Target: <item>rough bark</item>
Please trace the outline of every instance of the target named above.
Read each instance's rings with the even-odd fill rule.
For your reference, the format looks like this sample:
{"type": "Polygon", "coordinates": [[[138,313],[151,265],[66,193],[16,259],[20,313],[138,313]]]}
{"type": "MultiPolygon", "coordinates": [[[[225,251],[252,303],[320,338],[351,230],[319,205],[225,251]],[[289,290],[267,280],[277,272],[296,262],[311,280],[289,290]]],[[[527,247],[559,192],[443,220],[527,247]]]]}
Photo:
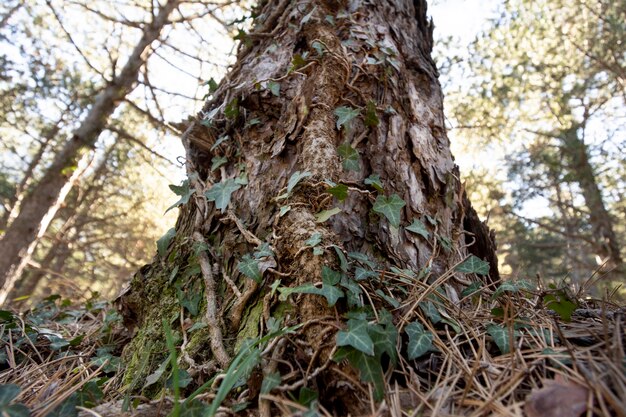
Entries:
{"type": "Polygon", "coordinates": [[[400,330],[415,317],[415,305],[429,295],[410,273],[399,268],[422,273],[421,279],[436,282],[451,300],[459,300],[458,289],[470,278],[453,270],[470,252],[491,262],[490,280],[498,280],[494,242],[470,205],[460,183],[444,127],[441,90],[431,55],[433,26],[427,21],[425,0],[340,2],[331,0],[308,3],[286,1],[262,2],[255,30],[244,38],[236,65],[183,135],[190,187],[194,193],[188,204],[182,205],[174,239],[153,263],[141,269],[117,301],[128,325],[135,330],[133,339],[125,351],[127,388],[136,392],[144,386],[145,377],[164,360],[163,321],[175,327],[182,339],[180,362],[199,381],[224,368],[248,337],[257,338],[268,333],[276,319],[284,325],[302,325],[296,334],[267,347],[261,367],[248,380],[247,400],[258,401],[260,415],[275,414],[277,405],[258,393],[263,374],[287,366],[303,378],[298,382],[282,380],[298,389],[303,384],[316,388],[323,407],[338,415],[360,415],[371,410],[366,388],[358,386],[358,373],[344,363],[329,360],[335,351],[334,334],[345,326],[345,314],[353,303],[378,310],[385,307],[384,292],[401,300],[392,311],[393,322],[400,330]],[[324,267],[343,273],[347,284],[355,282],[365,290],[357,301],[341,298],[333,308],[318,294],[293,294],[281,300],[271,284],[285,288],[320,283],[324,267]],[[372,210],[376,200],[395,195],[404,201],[399,228],[372,210]],[[220,210],[204,194],[245,176],[226,209],[220,210]],[[273,256],[255,255],[262,278],[258,283],[241,273],[242,260],[264,244],[268,244],[273,256]],[[369,280],[353,281],[356,259],[342,260],[349,253],[359,253],[375,263],[369,280]],[[200,290],[204,295],[198,317],[181,307],[181,301],[200,290]],[[359,108],[359,115],[348,125],[338,126],[337,107],[359,108]],[[358,168],[346,171],[344,162],[346,143],[358,152],[358,168]],[[348,186],[347,198],[340,202],[327,192],[331,182],[348,186]],[[288,181],[296,171],[311,173],[288,192],[288,181]],[[423,221],[428,238],[406,229],[416,219],[423,221]],[[315,218],[317,213],[336,207],[342,210],[325,222],[315,218]],[[186,334],[188,325],[194,320],[206,323],[205,329],[186,334]],[[382,191],[364,180],[379,174],[382,191]],[[316,253],[306,242],[314,235],[320,239],[316,253]],[[210,167],[217,157],[228,161],[216,170],[210,167]],[[405,278],[414,283],[399,289],[397,282],[405,278]]]}
{"type": "Polygon", "coordinates": [[[21,258],[27,255],[38,234],[42,234],[40,225],[45,216],[51,214],[50,209],[59,198],[61,191],[68,181],[65,171],[76,164],[81,152],[86,149],[92,149],[106,125],[108,117],[112,114],[124,97],[131,91],[137,79],[140,69],[145,61],[145,53],[152,43],[157,40],[171,13],[179,3],[179,0],[170,0],[159,9],[152,22],[144,27],[142,36],[136,45],[123,68],[95,98],[94,103],[86,117],[63,148],[57,153],[52,163],[46,170],[43,177],[24,199],[21,205],[19,214],[11,224],[0,241],[0,278],[0,285],[6,294],[11,290],[11,286],[19,278],[21,258]]]}

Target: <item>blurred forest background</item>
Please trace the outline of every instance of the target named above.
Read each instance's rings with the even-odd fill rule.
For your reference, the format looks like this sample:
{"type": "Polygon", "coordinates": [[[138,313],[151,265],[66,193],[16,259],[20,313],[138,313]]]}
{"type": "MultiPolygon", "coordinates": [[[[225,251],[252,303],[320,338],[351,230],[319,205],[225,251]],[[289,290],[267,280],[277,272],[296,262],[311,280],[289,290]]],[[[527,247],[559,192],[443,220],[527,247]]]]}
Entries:
{"type": "MultiPolygon", "coordinates": [[[[0,299],[18,307],[57,292],[76,301],[90,298],[95,290],[105,297],[114,296],[124,282],[156,253],[156,241],[175,223],[176,208],[164,214],[178,197],[184,162],[178,122],[198,111],[234,59],[236,42],[245,42],[253,13],[253,1],[185,0],[162,16],[155,14],[155,0],[3,0],[0,5],[0,255],[6,265],[0,299]],[[7,256],[3,248],[20,239],[20,257],[7,256]],[[61,196],[44,198],[55,174],[61,196]],[[26,224],[33,231],[27,239],[17,232],[26,224]],[[89,135],[83,135],[88,120],[98,120],[89,135]],[[142,53],[136,53],[143,41],[149,45],[142,53]]],[[[511,0],[484,2],[469,0],[440,0],[430,6],[435,20],[436,56],[446,97],[445,109],[454,152],[471,199],[483,219],[496,230],[501,271],[505,277],[530,279],[624,299],[626,216],[626,2],[609,0],[511,0]]]]}

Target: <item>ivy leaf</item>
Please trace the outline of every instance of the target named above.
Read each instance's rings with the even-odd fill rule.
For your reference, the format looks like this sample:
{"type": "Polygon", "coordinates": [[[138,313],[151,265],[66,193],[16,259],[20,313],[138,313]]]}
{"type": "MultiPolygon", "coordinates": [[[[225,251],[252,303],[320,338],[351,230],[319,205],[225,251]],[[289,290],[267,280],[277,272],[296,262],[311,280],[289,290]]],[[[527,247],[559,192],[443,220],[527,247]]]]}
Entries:
{"type": "Polygon", "coordinates": [[[372,383],[374,387],[374,397],[375,401],[383,400],[385,380],[381,364],[379,359],[373,356],[370,356],[360,351],[352,349],[347,355],[347,359],[353,367],[359,370],[360,374],[360,378],[362,381],[372,383]]]}
{"type": "Polygon", "coordinates": [[[241,259],[238,264],[238,270],[246,276],[251,279],[259,283],[260,283],[262,279],[262,275],[259,269],[259,265],[257,260],[253,259],[249,254],[245,254],[241,259]]]}
{"type": "Polygon", "coordinates": [[[163,257],[167,251],[168,248],[171,241],[175,236],[176,232],[175,228],[170,228],[162,237],[158,239],[156,243],[157,245],[157,250],[159,257],[163,257]]]}
{"type": "Polygon", "coordinates": [[[341,106],[342,107],[337,107],[334,111],[335,116],[337,116],[336,126],[338,130],[344,125],[349,129],[349,123],[360,114],[360,109],[355,109],[351,107],[341,106]]]}
{"type": "Polygon", "coordinates": [[[218,147],[221,144],[226,141],[230,139],[230,136],[226,135],[222,136],[220,136],[210,149],[212,151],[218,147]]]}
{"type": "Polygon", "coordinates": [[[378,126],[380,122],[377,116],[376,109],[376,103],[372,100],[368,101],[367,106],[366,113],[364,121],[365,125],[369,127],[374,127],[378,126]]]}
{"type": "Polygon", "coordinates": [[[315,215],[316,221],[318,223],[322,223],[326,221],[331,217],[341,212],[340,208],[335,207],[335,208],[327,210],[324,210],[320,212],[315,215]]]}
{"type": "Polygon", "coordinates": [[[480,259],[474,255],[470,255],[463,263],[456,267],[456,271],[464,273],[475,273],[481,275],[487,275],[489,272],[489,263],[480,259]]]}
{"type": "Polygon", "coordinates": [[[370,278],[376,278],[379,276],[376,272],[369,270],[367,270],[361,267],[357,267],[355,270],[355,280],[359,281],[370,278]]]}
{"type": "Polygon", "coordinates": [[[563,320],[567,322],[571,321],[572,312],[573,313],[577,307],[576,303],[571,301],[567,296],[564,291],[560,291],[554,294],[546,294],[543,298],[543,302],[546,307],[551,310],[557,313],[561,318],[563,320]]]}
{"type": "Polygon", "coordinates": [[[238,117],[239,115],[239,106],[238,99],[236,98],[231,101],[231,102],[227,104],[224,111],[224,115],[228,118],[230,119],[234,119],[238,117]]]}
{"type": "Polygon", "coordinates": [[[172,209],[181,205],[187,204],[190,198],[196,190],[190,188],[189,180],[185,179],[179,187],[170,183],[169,187],[176,195],[180,196],[179,200],[176,202],[165,211],[165,213],[169,212],[172,209]]]}
{"type": "Polygon", "coordinates": [[[384,327],[380,324],[371,325],[368,329],[368,332],[372,339],[374,346],[375,356],[380,359],[383,353],[386,353],[394,364],[397,363],[398,358],[397,357],[396,345],[398,334],[396,327],[391,322],[384,327]]]}
{"type": "Polygon", "coordinates": [[[21,391],[21,389],[18,385],[14,384],[6,384],[4,385],[0,385],[0,406],[4,406],[7,405],[16,398],[21,391]]]}
{"type": "Polygon", "coordinates": [[[432,301],[423,301],[418,304],[423,313],[429,318],[432,324],[436,324],[442,321],[441,316],[439,312],[432,301]]]}
{"type": "Polygon", "coordinates": [[[280,95],[280,91],[281,87],[280,83],[274,81],[270,81],[267,83],[267,87],[274,96],[279,97],[280,95]]]}
{"type": "Polygon", "coordinates": [[[344,142],[343,144],[338,147],[337,151],[340,157],[344,158],[342,164],[344,170],[351,171],[360,171],[360,165],[359,160],[360,158],[358,152],[353,148],[351,146],[348,142],[344,142]]]}
{"type": "Polygon", "coordinates": [[[409,360],[412,360],[423,355],[432,348],[433,335],[430,331],[426,331],[421,323],[417,322],[412,322],[406,326],[405,330],[409,338],[407,349],[409,360]]]}
{"type": "Polygon", "coordinates": [[[493,339],[502,354],[510,353],[511,348],[510,339],[511,334],[513,336],[513,341],[515,341],[520,332],[514,330],[510,335],[509,329],[503,326],[495,324],[490,324],[486,326],[487,332],[493,339]]]}
{"type": "Polygon", "coordinates": [[[464,298],[474,294],[480,291],[482,287],[482,283],[478,281],[471,283],[468,287],[466,287],[461,293],[461,297],[464,298]]]}
{"type": "Polygon", "coordinates": [[[393,194],[390,198],[380,195],[377,198],[372,209],[376,212],[385,216],[393,227],[398,228],[400,224],[401,210],[406,204],[397,194],[393,194]]]}
{"type": "Polygon", "coordinates": [[[347,324],[348,326],[348,330],[339,331],[336,336],[336,342],[337,346],[350,346],[368,355],[373,356],[374,354],[374,344],[367,331],[368,325],[367,320],[350,319],[347,324]]]}
{"type": "Polygon", "coordinates": [[[383,192],[383,185],[380,179],[380,176],[376,174],[373,174],[364,180],[365,185],[370,185],[374,188],[379,192],[383,192]]]}
{"type": "Polygon", "coordinates": [[[347,272],[349,268],[349,265],[347,260],[342,250],[342,249],[335,245],[333,245],[333,247],[339,259],[340,263],[340,267],[342,271],[347,272]]]}
{"type": "Polygon", "coordinates": [[[334,306],[339,299],[344,296],[343,291],[336,287],[331,285],[323,284],[321,288],[317,288],[312,284],[307,284],[293,288],[289,287],[278,288],[278,290],[281,294],[278,299],[284,302],[291,293],[299,293],[320,295],[325,297],[330,307],[334,306]]]}
{"type": "Polygon", "coordinates": [[[340,282],[342,274],[340,272],[332,270],[332,269],[326,266],[322,266],[322,280],[324,284],[331,285],[335,285],[340,282]]]}
{"type": "Polygon", "coordinates": [[[429,238],[429,232],[428,232],[424,223],[417,219],[414,219],[412,224],[406,227],[405,229],[413,233],[418,234],[427,239],[429,238]]]}
{"type": "Polygon", "coordinates": [[[210,414],[208,414],[209,407],[201,402],[195,399],[194,399],[189,402],[185,401],[181,404],[180,417],[203,417],[210,414]]]}
{"type": "Polygon", "coordinates": [[[240,189],[242,187],[232,179],[226,179],[217,184],[214,184],[211,189],[206,192],[205,195],[208,201],[214,201],[216,208],[220,209],[223,212],[227,207],[229,205],[232,193],[240,189]]]}
{"type": "Polygon", "coordinates": [[[216,156],[212,158],[212,164],[210,169],[212,172],[219,168],[221,166],[227,163],[229,158],[216,156]]]}
{"type": "Polygon", "coordinates": [[[307,246],[313,247],[321,243],[322,239],[321,233],[315,233],[303,243],[307,246]]]}
{"type": "Polygon", "coordinates": [[[288,181],[287,190],[287,194],[290,194],[297,184],[304,178],[312,176],[313,175],[309,172],[307,171],[303,172],[297,171],[293,173],[288,181]]]}
{"type": "Polygon", "coordinates": [[[209,88],[209,93],[211,94],[215,92],[217,90],[218,86],[217,82],[212,78],[211,78],[205,83],[209,88]]]}
{"type": "Polygon", "coordinates": [[[261,387],[261,394],[266,394],[270,393],[272,389],[280,385],[282,380],[281,375],[277,370],[264,376],[264,378],[261,387]]]}
{"type": "Polygon", "coordinates": [[[517,293],[523,290],[533,291],[534,287],[531,283],[524,280],[520,280],[518,281],[504,281],[501,283],[493,294],[491,298],[493,300],[501,296],[504,292],[517,293]]]}
{"type": "Polygon", "coordinates": [[[347,198],[348,194],[348,187],[343,184],[339,184],[334,186],[327,189],[326,188],[326,192],[332,195],[340,201],[344,201],[347,198]]]}
{"type": "Polygon", "coordinates": [[[267,242],[262,242],[256,249],[256,250],[253,255],[255,259],[260,259],[264,257],[273,257],[274,253],[267,242]]]}
{"type": "Polygon", "coordinates": [[[311,46],[314,48],[319,56],[323,56],[325,48],[321,42],[315,41],[314,41],[311,46]]]}

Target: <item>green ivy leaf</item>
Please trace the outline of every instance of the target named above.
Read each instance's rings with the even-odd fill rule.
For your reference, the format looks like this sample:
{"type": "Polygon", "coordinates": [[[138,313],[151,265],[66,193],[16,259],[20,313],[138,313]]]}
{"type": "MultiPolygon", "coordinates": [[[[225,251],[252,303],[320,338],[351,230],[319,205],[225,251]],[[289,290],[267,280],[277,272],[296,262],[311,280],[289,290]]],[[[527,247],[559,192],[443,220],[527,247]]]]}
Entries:
{"type": "Polygon", "coordinates": [[[360,374],[360,378],[362,381],[372,383],[374,387],[374,398],[376,402],[382,400],[384,393],[385,380],[380,360],[374,356],[370,356],[358,350],[352,349],[347,355],[347,359],[353,367],[359,370],[360,374]]]}
{"type": "Polygon", "coordinates": [[[175,236],[176,232],[175,228],[170,228],[162,237],[158,239],[156,243],[157,245],[157,251],[159,256],[161,257],[165,256],[170,243],[175,236]]]}
{"type": "Polygon", "coordinates": [[[476,293],[482,289],[482,283],[478,281],[471,283],[468,287],[466,287],[461,293],[461,297],[463,298],[467,297],[476,293]]]}
{"type": "Polygon", "coordinates": [[[189,180],[187,179],[182,182],[181,186],[177,186],[170,183],[169,187],[176,195],[180,196],[179,200],[176,202],[165,211],[165,213],[169,212],[172,209],[181,205],[187,204],[190,198],[196,190],[190,188],[189,180]]]}
{"type": "Polygon", "coordinates": [[[506,292],[513,293],[517,293],[523,290],[530,291],[534,290],[534,286],[530,283],[524,280],[520,280],[518,281],[503,281],[498,287],[491,297],[492,300],[496,299],[506,292]]]}
{"type": "Polygon", "coordinates": [[[311,46],[314,48],[319,56],[323,56],[324,54],[325,49],[322,43],[318,42],[319,41],[314,41],[311,46]]]}
{"type": "Polygon", "coordinates": [[[290,72],[289,73],[302,67],[306,65],[306,61],[304,56],[299,54],[295,54],[292,59],[291,67],[288,72],[290,72]]]}
{"type": "Polygon", "coordinates": [[[571,301],[563,291],[560,291],[554,294],[548,294],[544,295],[543,300],[544,305],[549,309],[553,311],[559,315],[561,319],[570,323],[572,314],[577,308],[577,304],[571,301]]]}
{"type": "Polygon", "coordinates": [[[332,195],[340,201],[344,201],[347,198],[348,194],[348,188],[346,185],[342,184],[338,184],[338,185],[326,189],[326,192],[332,195]]]}
{"type": "Polygon", "coordinates": [[[364,180],[365,185],[370,185],[377,190],[377,191],[382,193],[384,190],[383,185],[380,179],[380,176],[376,174],[373,174],[364,180]]]}
{"type": "Polygon", "coordinates": [[[355,280],[359,281],[364,280],[370,278],[376,278],[380,275],[374,271],[368,270],[365,269],[361,267],[357,267],[355,270],[355,280]]]}
{"type": "Polygon", "coordinates": [[[238,117],[239,115],[239,106],[238,99],[236,98],[231,101],[231,102],[227,104],[224,111],[224,115],[228,118],[230,119],[234,119],[238,117]]]}
{"type": "Polygon", "coordinates": [[[221,166],[227,163],[229,158],[216,156],[212,158],[212,164],[210,169],[212,172],[219,168],[221,166]]]}
{"type": "Polygon", "coordinates": [[[376,103],[372,100],[368,101],[367,106],[366,113],[364,121],[365,125],[369,127],[374,127],[378,126],[380,122],[377,116],[376,107],[376,103]]]}
{"type": "Polygon", "coordinates": [[[256,250],[253,255],[255,259],[260,259],[264,257],[273,257],[274,253],[267,242],[262,242],[256,249],[256,250]]]}
{"type": "Polygon", "coordinates": [[[336,287],[331,285],[323,284],[321,288],[316,287],[312,284],[307,284],[293,288],[289,287],[278,288],[278,290],[281,294],[278,300],[285,301],[290,294],[297,293],[320,295],[325,297],[330,307],[334,306],[338,300],[344,296],[343,291],[336,287]]]}
{"type": "Polygon", "coordinates": [[[326,266],[322,266],[322,280],[324,284],[331,285],[335,285],[339,283],[341,279],[342,275],[340,272],[332,270],[332,269],[326,266]]]}
{"type": "Polygon", "coordinates": [[[264,376],[264,378],[261,387],[261,394],[267,394],[271,392],[271,390],[280,385],[282,380],[281,375],[277,370],[264,376]]]}
{"type": "Polygon", "coordinates": [[[318,223],[322,223],[326,221],[331,217],[341,212],[340,208],[335,207],[335,208],[330,209],[328,210],[324,210],[320,212],[315,215],[316,221],[318,223]]]}
{"type": "Polygon", "coordinates": [[[230,139],[230,136],[226,135],[219,137],[215,143],[214,143],[210,149],[212,151],[216,149],[219,145],[226,141],[230,139]]]}
{"type": "Polygon", "coordinates": [[[205,83],[209,88],[209,93],[211,94],[215,92],[217,90],[218,86],[217,82],[212,78],[211,78],[205,83]]]}
{"type": "Polygon", "coordinates": [[[424,223],[417,219],[413,219],[413,221],[411,225],[406,227],[405,229],[413,233],[418,234],[427,239],[429,238],[429,232],[428,232],[424,223]]]}
{"type": "Polygon", "coordinates": [[[339,259],[340,263],[340,267],[342,271],[347,272],[349,268],[349,265],[347,260],[342,250],[342,249],[335,245],[333,245],[333,247],[339,259]]]}
{"type": "Polygon", "coordinates": [[[360,109],[355,109],[351,107],[342,106],[338,107],[334,110],[334,113],[337,118],[336,125],[337,129],[339,129],[345,125],[348,129],[350,123],[354,118],[358,117],[360,113],[360,109]]]}
{"type": "Polygon", "coordinates": [[[303,243],[307,246],[313,247],[321,243],[322,239],[321,233],[315,233],[303,243]]]}
{"type": "Polygon", "coordinates": [[[367,331],[368,325],[367,320],[350,319],[347,324],[348,326],[348,330],[339,331],[336,336],[336,342],[337,346],[350,346],[368,355],[373,356],[374,354],[374,344],[367,331]]]}
{"type": "Polygon", "coordinates": [[[206,192],[205,195],[208,201],[214,201],[216,208],[220,209],[223,213],[227,207],[229,205],[232,193],[240,189],[242,187],[232,179],[226,179],[212,186],[211,189],[206,192]]]}
{"type": "Polygon", "coordinates": [[[406,326],[405,330],[410,339],[407,347],[408,357],[410,361],[423,355],[431,349],[434,336],[430,331],[426,331],[421,323],[417,322],[412,322],[406,326]]]}
{"type": "Polygon", "coordinates": [[[423,313],[428,317],[432,324],[436,324],[442,321],[441,316],[435,305],[432,301],[423,301],[418,304],[423,313]]]}
{"type": "Polygon", "coordinates": [[[398,360],[396,346],[398,335],[396,327],[391,323],[384,326],[380,324],[370,325],[368,332],[374,344],[375,356],[380,359],[383,353],[387,354],[393,364],[396,364],[398,360]]]}
{"type": "Polygon", "coordinates": [[[342,166],[344,170],[349,171],[360,171],[360,166],[359,159],[360,161],[359,153],[354,149],[351,146],[347,141],[338,147],[337,151],[339,156],[343,158],[342,166]]]}
{"type": "Polygon", "coordinates": [[[494,324],[488,324],[486,327],[487,332],[493,339],[502,354],[510,353],[511,347],[511,343],[510,336],[512,335],[514,343],[519,334],[520,333],[516,330],[510,333],[508,328],[500,325],[494,324]]]}
{"type": "Polygon", "coordinates": [[[401,210],[406,204],[397,194],[393,194],[390,198],[380,195],[377,198],[372,209],[376,212],[385,216],[388,220],[391,225],[397,229],[400,224],[401,214],[401,210]]]}
{"type": "Polygon", "coordinates": [[[267,87],[274,96],[279,97],[280,95],[280,91],[281,87],[280,83],[274,81],[270,81],[267,83],[267,87]]]}
{"type": "Polygon", "coordinates": [[[489,272],[489,263],[480,259],[474,255],[470,255],[465,261],[456,267],[456,271],[464,273],[474,273],[480,275],[487,275],[489,272]]]}
{"type": "Polygon", "coordinates": [[[259,268],[259,264],[257,260],[253,259],[249,254],[245,254],[241,259],[238,264],[238,270],[246,276],[251,279],[257,282],[257,283],[261,283],[262,275],[259,268]]]}
{"type": "Polygon", "coordinates": [[[288,181],[287,190],[287,194],[290,194],[297,184],[304,178],[312,176],[311,172],[305,171],[306,172],[295,171],[291,176],[288,181]]]}
{"type": "Polygon", "coordinates": [[[18,396],[21,391],[21,389],[18,385],[14,384],[7,384],[3,385],[0,385],[0,406],[8,405],[11,402],[18,396]]]}

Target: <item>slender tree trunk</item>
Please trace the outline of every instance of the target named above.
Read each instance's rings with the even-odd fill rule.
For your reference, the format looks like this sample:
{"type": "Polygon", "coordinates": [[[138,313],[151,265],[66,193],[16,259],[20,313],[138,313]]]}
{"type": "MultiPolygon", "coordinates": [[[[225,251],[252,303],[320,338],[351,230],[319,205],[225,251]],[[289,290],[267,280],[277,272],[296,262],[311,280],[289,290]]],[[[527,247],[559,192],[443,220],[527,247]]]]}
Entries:
{"type": "MultiPolygon", "coordinates": [[[[428,296],[417,283],[419,274],[453,300],[459,300],[459,287],[469,278],[453,269],[469,252],[491,262],[490,279],[498,280],[494,243],[487,228],[478,219],[463,190],[445,132],[441,90],[431,55],[433,26],[427,21],[425,0],[394,0],[358,2],[325,1],[314,2],[262,1],[255,30],[244,38],[236,65],[184,135],[191,200],[182,207],[172,240],[161,239],[158,259],[140,270],[117,301],[128,325],[137,331],[125,352],[127,388],[136,392],[144,386],[146,376],[165,360],[163,321],[183,334],[180,356],[182,365],[198,382],[227,367],[248,336],[257,340],[279,326],[302,326],[286,339],[279,338],[259,352],[262,366],[251,373],[245,399],[258,405],[260,416],[279,414],[279,405],[258,394],[260,379],[276,371],[284,375],[282,382],[296,397],[302,383],[318,392],[321,405],[337,415],[362,415],[371,411],[367,385],[359,386],[359,378],[368,378],[343,362],[333,363],[336,330],[345,328],[346,312],[380,324],[390,308],[390,326],[402,333],[406,324],[415,319],[417,302],[428,296]],[[189,334],[181,324],[202,321],[207,327],[189,334]],[[225,162],[218,170],[211,166],[217,161],[225,162]]],[[[381,400],[382,370],[375,382],[374,399],[381,400]]],[[[160,388],[153,385],[143,393],[158,393],[160,388]]]]}
{"type": "Polygon", "coordinates": [[[563,150],[569,160],[569,170],[581,189],[589,214],[589,224],[591,225],[595,251],[605,263],[605,269],[614,270],[614,274],[623,274],[620,247],[614,232],[613,220],[605,206],[602,193],[596,181],[594,170],[589,161],[586,144],[578,136],[578,130],[580,126],[576,125],[562,133],[563,150]]]}
{"type": "Polygon", "coordinates": [[[74,165],[82,149],[92,149],[105,126],[108,118],[127,94],[132,90],[137,79],[139,71],[145,60],[145,54],[151,43],[157,40],[171,13],[179,3],[179,0],[169,0],[160,9],[152,22],[144,27],[143,34],[120,73],[96,96],[93,106],[84,120],[64,147],[55,157],[54,161],[46,171],[42,179],[22,202],[20,212],[0,241],[0,277],[0,284],[6,294],[18,277],[20,259],[28,254],[28,249],[36,238],[42,220],[51,207],[58,199],[61,191],[67,182],[65,169],[74,165]]]}
{"type": "Polygon", "coordinates": [[[35,171],[42,161],[44,155],[52,142],[59,132],[63,121],[64,115],[62,115],[56,123],[47,129],[42,135],[42,140],[37,151],[30,161],[24,173],[20,182],[16,188],[15,193],[9,200],[8,204],[8,208],[0,219],[0,231],[4,230],[17,216],[20,210],[21,203],[28,191],[29,186],[32,184],[35,171]]]}

